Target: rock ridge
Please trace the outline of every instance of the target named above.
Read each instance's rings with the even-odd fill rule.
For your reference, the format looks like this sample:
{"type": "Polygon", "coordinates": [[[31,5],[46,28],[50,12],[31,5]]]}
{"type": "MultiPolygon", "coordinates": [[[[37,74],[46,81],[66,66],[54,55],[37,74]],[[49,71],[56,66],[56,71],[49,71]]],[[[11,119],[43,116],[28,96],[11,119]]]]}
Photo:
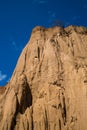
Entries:
{"type": "Polygon", "coordinates": [[[29,41],[23,50],[20,56],[10,81],[5,87],[0,87],[0,130],[83,130],[87,130],[87,122],[86,124],[87,118],[87,28],[79,26],[70,26],[65,28],[56,26],[49,28],[45,28],[40,26],[36,26],[32,31],[31,36],[29,41]]]}

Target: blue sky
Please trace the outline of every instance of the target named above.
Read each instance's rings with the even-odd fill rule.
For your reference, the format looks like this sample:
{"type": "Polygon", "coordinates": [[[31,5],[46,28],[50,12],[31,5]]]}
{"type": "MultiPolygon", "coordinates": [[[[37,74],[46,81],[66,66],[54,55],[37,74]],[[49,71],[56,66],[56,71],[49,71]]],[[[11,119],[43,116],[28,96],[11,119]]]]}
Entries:
{"type": "Polygon", "coordinates": [[[46,27],[48,27],[52,26],[53,21],[57,20],[61,20],[64,24],[65,26],[72,25],[79,25],[86,26],[87,28],[87,0],[14,0],[16,1],[8,0],[0,0],[0,86],[5,85],[9,80],[12,74],[17,62],[19,56],[22,50],[28,41],[29,40],[32,29],[33,28],[38,25],[46,27]]]}

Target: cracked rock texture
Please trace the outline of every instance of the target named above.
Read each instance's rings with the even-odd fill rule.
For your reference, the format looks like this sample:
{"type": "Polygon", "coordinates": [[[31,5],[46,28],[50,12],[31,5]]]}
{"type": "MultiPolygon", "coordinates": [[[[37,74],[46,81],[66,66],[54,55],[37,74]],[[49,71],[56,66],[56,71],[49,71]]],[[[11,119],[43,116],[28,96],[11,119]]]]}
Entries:
{"type": "Polygon", "coordinates": [[[74,26],[70,26],[66,28],[59,27],[45,28],[37,26],[39,27],[34,28],[32,32],[30,40],[22,52],[10,81],[5,87],[0,87],[0,130],[87,130],[87,28],[74,26]]]}

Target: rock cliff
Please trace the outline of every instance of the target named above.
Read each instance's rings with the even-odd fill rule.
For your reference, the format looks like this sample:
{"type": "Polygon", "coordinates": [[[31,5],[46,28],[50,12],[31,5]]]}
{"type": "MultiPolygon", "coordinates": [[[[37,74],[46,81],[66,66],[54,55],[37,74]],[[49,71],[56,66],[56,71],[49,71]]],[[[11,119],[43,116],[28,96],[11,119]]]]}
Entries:
{"type": "Polygon", "coordinates": [[[22,52],[10,81],[5,87],[0,88],[0,130],[87,130],[87,28],[74,26],[70,26],[66,28],[59,27],[45,28],[37,26],[39,27],[34,28],[32,32],[30,40],[22,52]]]}

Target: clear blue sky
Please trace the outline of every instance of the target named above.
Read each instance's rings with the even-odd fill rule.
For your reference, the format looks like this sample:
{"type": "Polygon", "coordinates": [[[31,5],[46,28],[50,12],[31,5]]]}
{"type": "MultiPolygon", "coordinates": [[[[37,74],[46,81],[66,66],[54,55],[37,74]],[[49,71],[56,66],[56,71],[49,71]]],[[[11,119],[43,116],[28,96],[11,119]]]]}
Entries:
{"type": "Polygon", "coordinates": [[[56,20],[62,20],[60,21],[64,22],[65,26],[72,25],[79,25],[86,26],[87,28],[87,0],[13,0],[0,0],[0,86],[5,85],[8,80],[9,80],[12,74],[14,69],[17,62],[17,60],[23,48],[29,40],[32,29],[33,28],[38,25],[45,26],[43,27],[47,27],[51,26],[53,21],[56,20]]]}

